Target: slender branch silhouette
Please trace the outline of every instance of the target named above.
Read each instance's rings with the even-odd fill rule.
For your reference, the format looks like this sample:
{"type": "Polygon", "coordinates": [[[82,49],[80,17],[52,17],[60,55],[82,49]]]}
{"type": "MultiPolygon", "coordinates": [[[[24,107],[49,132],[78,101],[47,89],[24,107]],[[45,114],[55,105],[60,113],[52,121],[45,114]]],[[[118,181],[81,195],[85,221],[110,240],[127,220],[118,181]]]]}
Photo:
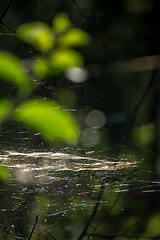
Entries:
{"type": "Polygon", "coordinates": [[[8,235],[13,239],[19,240],[18,239],[20,238],[12,236],[11,234],[7,229],[7,228],[2,226],[2,224],[0,224],[0,228],[4,231],[6,235],[8,235]]]}
{"type": "MultiPolygon", "coordinates": [[[[45,232],[49,235],[55,240],[57,239],[50,233],[50,232],[43,228],[37,225],[36,224],[36,228],[37,228],[43,231],[44,232],[45,232]]],[[[27,220],[26,223],[28,223],[27,220]]],[[[29,224],[30,224],[30,223],[29,222],[29,224]]],[[[33,224],[32,223],[32,225],[33,225],[33,224]]]]}
{"type": "Polygon", "coordinates": [[[140,224],[138,223],[140,222],[137,222],[130,227],[126,228],[126,230],[121,234],[124,235],[132,228],[140,224]]]}
{"type": "Polygon", "coordinates": [[[12,31],[17,34],[17,32],[12,28],[5,23],[3,19],[1,22],[4,26],[5,26],[12,31]]]}
{"type": "Polygon", "coordinates": [[[81,240],[86,234],[87,230],[89,226],[92,222],[96,214],[101,200],[105,187],[104,182],[105,184],[106,178],[104,178],[101,184],[101,190],[100,188],[99,194],[97,198],[97,200],[95,204],[94,208],[88,221],[87,222],[87,223],[84,228],[78,239],[79,240],[81,240]]]}
{"type": "Polygon", "coordinates": [[[80,8],[77,3],[73,0],[71,0],[77,7],[82,17],[85,18],[80,8]]]}
{"type": "Polygon", "coordinates": [[[119,144],[116,149],[116,153],[119,153],[120,149],[127,139],[128,139],[133,128],[135,123],[135,121],[140,110],[149,92],[153,86],[155,78],[157,71],[157,70],[156,68],[153,72],[151,77],[149,83],[144,91],[141,96],[137,104],[135,105],[132,116],[128,125],[127,130],[124,135],[123,135],[121,140],[119,144]]]}
{"type": "Polygon", "coordinates": [[[13,1],[14,0],[10,0],[3,12],[0,18],[0,23],[2,24],[15,33],[18,33],[16,31],[5,23],[3,19],[5,16],[10,6],[13,1]]]}
{"type": "Polygon", "coordinates": [[[10,0],[2,14],[0,18],[0,21],[1,23],[6,14],[10,6],[13,1],[14,0],[10,0]]]}
{"type": "Polygon", "coordinates": [[[105,219],[106,221],[106,219],[109,215],[110,212],[116,204],[120,196],[121,192],[121,191],[124,187],[124,184],[120,190],[120,192],[119,192],[117,197],[113,204],[112,205],[108,210],[106,214],[100,221],[96,226],[93,231],[92,234],[90,234],[88,239],[90,239],[94,234],[97,229],[101,224],[105,219]]]}
{"type": "Polygon", "coordinates": [[[29,237],[28,240],[30,240],[32,236],[36,226],[36,224],[38,220],[38,216],[37,214],[36,219],[31,232],[29,237]]]}

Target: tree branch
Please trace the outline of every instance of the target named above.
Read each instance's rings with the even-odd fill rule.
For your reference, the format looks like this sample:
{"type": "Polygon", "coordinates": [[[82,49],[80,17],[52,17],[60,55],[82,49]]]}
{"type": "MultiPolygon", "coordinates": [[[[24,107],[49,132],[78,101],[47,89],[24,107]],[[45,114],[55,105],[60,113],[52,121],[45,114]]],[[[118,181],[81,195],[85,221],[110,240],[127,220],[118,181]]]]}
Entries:
{"type": "Polygon", "coordinates": [[[17,33],[17,32],[5,23],[3,19],[1,22],[1,23],[9,29],[15,33],[17,33]]]}
{"type": "MultiPolygon", "coordinates": [[[[43,228],[37,225],[36,224],[36,228],[38,228],[44,232],[45,232],[51,236],[54,240],[56,240],[56,239],[50,232],[43,228]]],[[[27,220],[26,223],[28,223],[27,220]]],[[[29,222],[29,224],[30,224],[30,223],[29,222]]],[[[32,223],[32,225],[33,225],[33,224],[32,223]]]]}
{"type": "Polygon", "coordinates": [[[5,234],[9,235],[12,239],[14,239],[18,240],[20,238],[12,236],[10,232],[8,231],[6,227],[4,227],[0,224],[1,229],[5,232],[5,234]]]}
{"type": "Polygon", "coordinates": [[[81,240],[86,234],[87,230],[89,226],[93,220],[97,212],[100,202],[101,198],[105,188],[104,181],[105,183],[106,178],[102,181],[101,186],[101,188],[99,192],[99,195],[98,195],[96,203],[89,219],[87,222],[87,223],[84,228],[78,239],[79,240],[81,240]]]}
{"type": "Polygon", "coordinates": [[[73,0],[71,0],[77,7],[82,17],[85,18],[80,8],[77,3],[73,0]]]}
{"type": "Polygon", "coordinates": [[[6,24],[3,19],[5,16],[10,6],[13,1],[14,0],[10,0],[3,12],[0,18],[0,23],[2,24],[15,33],[17,33],[17,32],[6,24]]]}
{"type": "Polygon", "coordinates": [[[33,233],[36,226],[37,220],[38,222],[38,216],[37,214],[35,222],[32,229],[31,233],[28,239],[29,240],[31,239],[33,233]]]}
{"type": "Polygon", "coordinates": [[[0,21],[1,23],[8,10],[10,6],[13,1],[14,0],[10,0],[8,4],[2,14],[0,18],[0,21]]]}
{"type": "Polygon", "coordinates": [[[137,104],[135,105],[132,116],[128,125],[127,130],[123,136],[122,139],[116,149],[116,152],[119,153],[121,146],[125,143],[126,139],[128,139],[135,123],[135,121],[140,110],[143,104],[145,99],[146,99],[146,97],[151,89],[154,83],[155,78],[157,71],[157,70],[156,68],[153,72],[148,85],[142,94],[142,95],[139,100],[137,104]]]}
{"type": "Polygon", "coordinates": [[[88,239],[90,239],[94,234],[97,229],[101,224],[109,215],[110,212],[116,204],[120,196],[121,192],[121,191],[124,187],[123,185],[119,193],[118,194],[118,195],[115,201],[112,205],[108,210],[106,214],[97,225],[94,229],[92,233],[93,234],[90,234],[88,239]]]}

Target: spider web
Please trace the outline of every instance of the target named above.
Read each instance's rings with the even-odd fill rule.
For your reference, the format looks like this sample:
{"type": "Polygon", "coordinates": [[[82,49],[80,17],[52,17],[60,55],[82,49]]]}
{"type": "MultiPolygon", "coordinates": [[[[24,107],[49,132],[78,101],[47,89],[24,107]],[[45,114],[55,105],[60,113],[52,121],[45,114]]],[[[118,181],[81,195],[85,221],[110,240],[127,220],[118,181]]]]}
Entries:
{"type": "MultiPolygon", "coordinates": [[[[51,78],[45,78],[41,84],[35,84],[35,90],[33,97],[40,96],[44,98],[53,99],[60,101],[64,111],[70,111],[78,120],[83,132],[87,127],[87,115],[94,110],[98,110],[105,115],[105,125],[101,128],[96,129],[90,128],[94,134],[100,136],[98,142],[87,145],[82,141],[77,145],[72,147],[62,143],[57,143],[50,145],[41,138],[40,134],[30,130],[18,123],[10,122],[2,129],[1,138],[1,152],[0,159],[3,165],[10,169],[10,181],[5,187],[1,185],[1,198],[3,219],[1,219],[1,224],[19,236],[27,236],[28,230],[33,222],[37,214],[43,227],[47,223],[47,230],[52,231],[63,226],[67,226],[67,221],[75,216],[80,216],[86,222],[96,202],[100,186],[104,178],[109,179],[105,181],[106,188],[105,197],[101,199],[101,208],[110,206],[115,200],[114,194],[121,192],[125,199],[129,199],[133,196],[141,194],[155,193],[159,192],[159,181],[147,181],[137,177],[138,165],[143,163],[144,159],[140,157],[134,151],[130,152],[130,149],[123,154],[121,154],[115,159],[111,150],[115,144],[119,142],[124,133],[126,118],[123,107],[118,105],[118,97],[113,92],[113,87],[111,83],[106,81],[106,76],[103,72],[103,67],[102,60],[95,64],[94,59],[91,63],[88,61],[85,66],[88,73],[88,79],[81,83],[74,83],[65,78],[54,76],[51,78]],[[72,96],[70,101],[66,102],[61,93],[65,93],[68,96],[72,96]],[[103,84],[99,88],[99,79],[103,78],[103,84]],[[26,231],[22,228],[26,225],[26,231]]],[[[91,32],[92,28],[99,28],[99,17],[95,17],[95,21],[90,20],[89,15],[92,10],[92,5],[90,0],[86,9],[79,4],[79,6],[85,16],[84,20],[72,1],[72,7],[74,12],[75,25],[91,32]]],[[[48,7],[43,0],[37,1],[33,16],[36,20],[42,17],[42,12],[47,12],[49,21],[54,15],[54,9],[58,10],[56,1],[52,1],[52,8],[48,12],[48,7]]],[[[33,57],[35,53],[33,49],[21,44],[23,50],[20,55],[26,58],[25,63],[28,67],[30,63],[28,56],[33,57]]],[[[8,90],[14,95],[16,90],[5,84],[1,93],[5,95],[8,90]]],[[[144,175],[150,172],[155,173],[154,169],[142,167],[142,171],[144,175]]],[[[98,48],[101,53],[101,38],[99,33],[98,38],[98,48]]],[[[11,33],[2,33],[3,38],[4,36],[16,37],[11,33]]],[[[87,50],[82,50],[82,52],[87,60],[87,50]]],[[[76,222],[72,230],[73,233],[77,227],[76,222]]],[[[148,149],[143,147],[144,152],[149,153],[148,149]]],[[[136,145],[129,140],[128,140],[129,145],[136,145]]],[[[101,17],[101,11],[96,14],[101,17]]],[[[151,150],[150,155],[155,155],[151,150]]],[[[70,8],[71,3],[68,3],[70,8]]]]}

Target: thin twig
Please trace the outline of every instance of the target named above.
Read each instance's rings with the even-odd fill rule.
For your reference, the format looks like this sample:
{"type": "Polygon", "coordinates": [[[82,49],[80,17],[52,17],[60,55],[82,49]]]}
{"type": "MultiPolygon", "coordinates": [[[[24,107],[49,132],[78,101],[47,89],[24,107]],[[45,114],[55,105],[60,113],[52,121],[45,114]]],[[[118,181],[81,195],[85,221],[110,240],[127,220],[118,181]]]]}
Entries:
{"type": "Polygon", "coordinates": [[[122,237],[123,236],[132,228],[140,224],[138,223],[140,222],[137,222],[130,227],[126,228],[126,230],[122,233],[122,237]]]}
{"type": "Polygon", "coordinates": [[[8,10],[10,6],[13,1],[14,0],[10,0],[8,4],[2,14],[0,18],[0,21],[1,23],[8,10]]]}
{"type": "Polygon", "coordinates": [[[17,34],[17,32],[12,28],[5,23],[3,19],[1,22],[4,26],[5,26],[12,31],[17,34]]]}
{"type": "Polygon", "coordinates": [[[89,226],[93,220],[97,212],[100,202],[101,198],[105,188],[104,182],[106,181],[106,177],[101,184],[101,188],[99,192],[99,195],[98,195],[96,203],[90,217],[85,226],[83,230],[78,239],[79,240],[81,240],[86,234],[87,230],[89,226]]]}
{"type": "Polygon", "coordinates": [[[125,143],[126,139],[128,139],[133,128],[135,123],[135,121],[140,110],[143,104],[145,99],[146,99],[146,97],[151,89],[153,85],[157,71],[157,70],[156,68],[153,72],[148,85],[142,94],[142,95],[139,100],[137,104],[135,105],[131,119],[128,126],[127,130],[122,138],[121,142],[120,143],[117,147],[116,152],[119,153],[119,151],[122,145],[125,143]]]}
{"type": "MultiPolygon", "coordinates": [[[[55,240],[57,239],[50,233],[50,232],[43,228],[37,225],[36,224],[36,228],[38,228],[42,230],[42,231],[47,233],[48,234],[55,240]]],[[[27,220],[26,223],[28,223],[27,220]]],[[[29,222],[29,224],[30,224],[30,223],[29,222]]],[[[32,223],[32,225],[33,225],[33,224],[32,223]]]]}
{"type": "Polygon", "coordinates": [[[0,18],[0,23],[2,24],[15,33],[17,33],[17,32],[5,23],[3,19],[5,16],[10,6],[13,1],[14,0],[10,0],[3,12],[0,18]]]}
{"type": "Polygon", "coordinates": [[[28,239],[29,240],[31,239],[33,233],[36,226],[37,220],[38,222],[38,216],[37,214],[35,222],[32,229],[31,233],[28,239]]]}
{"type": "Polygon", "coordinates": [[[80,12],[81,16],[84,18],[85,18],[80,8],[77,3],[73,0],[71,0],[77,7],[80,12]]]}
{"type": "Polygon", "coordinates": [[[12,239],[14,239],[18,240],[20,238],[12,236],[10,232],[8,231],[6,227],[4,227],[0,224],[1,229],[6,233],[4,234],[8,234],[12,239]]]}
{"type": "Polygon", "coordinates": [[[89,240],[90,238],[91,237],[92,237],[97,229],[101,224],[109,215],[110,212],[116,204],[120,196],[121,192],[121,191],[124,187],[124,184],[120,190],[120,192],[119,192],[117,197],[115,201],[112,205],[108,210],[106,214],[96,226],[93,231],[92,234],[89,234],[89,240]]]}

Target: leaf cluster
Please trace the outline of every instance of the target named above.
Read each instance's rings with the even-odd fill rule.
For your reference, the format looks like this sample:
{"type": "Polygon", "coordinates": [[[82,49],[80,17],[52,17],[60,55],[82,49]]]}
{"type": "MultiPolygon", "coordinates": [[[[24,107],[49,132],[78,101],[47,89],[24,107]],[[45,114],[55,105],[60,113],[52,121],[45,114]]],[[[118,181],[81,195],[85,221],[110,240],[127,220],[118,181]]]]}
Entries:
{"type": "MultiPolygon", "coordinates": [[[[70,144],[76,144],[79,138],[80,130],[77,121],[71,114],[64,112],[62,108],[53,100],[46,100],[39,98],[31,98],[30,96],[34,89],[34,85],[33,80],[23,65],[21,60],[15,55],[10,52],[0,51],[0,80],[10,84],[16,89],[16,93],[14,97],[10,98],[6,96],[0,98],[0,128],[4,125],[6,121],[13,119],[38,132],[46,139],[52,141],[64,141],[70,144]]],[[[82,69],[84,62],[83,57],[73,48],[79,46],[84,46],[88,44],[90,40],[89,35],[82,30],[77,28],[73,28],[69,19],[65,13],[60,13],[55,16],[51,27],[47,24],[43,22],[34,22],[21,25],[17,30],[19,39],[29,44],[36,49],[40,53],[33,60],[32,72],[36,80],[40,83],[45,76],[51,76],[58,72],[60,73],[64,73],[70,68],[78,67],[82,69]]],[[[2,182],[4,177],[1,173],[0,173],[2,182]]]]}
{"type": "MultiPolygon", "coordinates": [[[[63,140],[72,143],[76,143],[79,135],[79,128],[75,119],[69,113],[64,113],[60,106],[53,101],[34,98],[29,98],[34,88],[34,85],[31,79],[19,58],[10,52],[0,51],[0,79],[11,84],[18,89],[17,94],[13,99],[3,98],[0,102],[0,123],[3,124],[10,113],[11,113],[14,118],[29,127],[41,133],[45,138],[55,140],[63,140]]],[[[64,72],[71,67],[83,67],[84,61],[82,55],[72,48],[79,46],[83,46],[88,44],[90,40],[89,35],[82,30],[77,28],[73,28],[68,17],[65,13],[60,13],[55,16],[51,27],[47,24],[43,22],[34,22],[21,25],[17,30],[18,36],[22,41],[26,42],[35,48],[40,54],[33,59],[32,73],[39,82],[47,75],[53,75],[57,72],[64,72]]]]}

